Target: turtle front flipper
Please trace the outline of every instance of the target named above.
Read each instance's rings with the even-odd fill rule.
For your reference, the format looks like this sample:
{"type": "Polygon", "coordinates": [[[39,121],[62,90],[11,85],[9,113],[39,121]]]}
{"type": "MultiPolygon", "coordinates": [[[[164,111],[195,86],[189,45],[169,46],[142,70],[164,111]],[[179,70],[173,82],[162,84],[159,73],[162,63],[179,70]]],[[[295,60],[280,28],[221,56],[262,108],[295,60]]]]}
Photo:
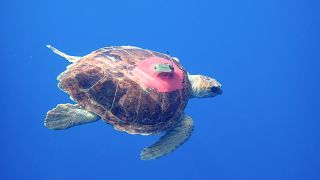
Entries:
{"type": "Polygon", "coordinates": [[[52,129],[57,130],[66,129],[74,126],[92,122],[96,121],[101,118],[95,114],[90,112],[83,109],[77,104],[73,105],[74,104],[58,104],[55,108],[47,112],[46,118],[44,124],[48,129],[52,129]]]}
{"type": "Polygon", "coordinates": [[[141,159],[143,160],[147,160],[156,159],[161,157],[172,152],[180,146],[189,139],[192,133],[194,127],[193,122],[191,117],[187,115],[183,115],[182,120],[174,127],[168,131],[154,144],[149,147],[143,149],[141,153],[141,159]]]}

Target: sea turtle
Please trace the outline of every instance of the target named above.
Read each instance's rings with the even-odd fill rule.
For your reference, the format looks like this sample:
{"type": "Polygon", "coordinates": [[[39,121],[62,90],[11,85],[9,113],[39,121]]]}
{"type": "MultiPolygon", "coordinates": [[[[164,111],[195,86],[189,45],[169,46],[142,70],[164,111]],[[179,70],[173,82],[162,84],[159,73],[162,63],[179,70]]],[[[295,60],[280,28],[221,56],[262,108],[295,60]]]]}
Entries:
{"type": "Polygon", "coordinates": [[[70,98],[77,104],[59,104],[53,109],[47,112],[46,118],[44,124],[47,128],[56,130],[69,128],[78,125],[93,122],[101,119],[110,124],[117,130],[126,132],[130,134],[136,134],[147,135],[165,133],[155,144],[143,149],[141,153],[141,159],[146,160],[159,158],[173,151],[185,142],[190,136],[193,130],[194,125],[191,117],[184,113],[185,108],[189,98],[198,98],[213,97],[223,92],[221,86],[215,79],[202,75],[191,75],[183,68],[178,59],[169,55],[160,53],[153,51],[132,46],[116,46],[101,48],[83,57],[70,56],[58,50],[51,45],[47,45],[53,52],[61,56],[72,63],[67,69],[57,77],[59,88],[70,95],[70,98]]]}

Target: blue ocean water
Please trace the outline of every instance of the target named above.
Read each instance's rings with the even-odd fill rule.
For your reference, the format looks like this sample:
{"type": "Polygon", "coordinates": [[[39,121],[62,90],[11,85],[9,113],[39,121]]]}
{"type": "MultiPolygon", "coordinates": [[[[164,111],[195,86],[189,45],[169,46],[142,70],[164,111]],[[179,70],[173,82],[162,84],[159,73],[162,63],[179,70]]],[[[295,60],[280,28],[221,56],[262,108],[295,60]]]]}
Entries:
{"type": "Polygon", "coordinates": [[[109,1],[95,0],[87,1],[65,0],[48,1],[32,0],[26,1],[13,0],[0,2],[1,87],[0,92],[1,121],[0,128],[0,180],[30,179],[35,180],[92,179],[99,180],[118,179],[161,180],[165,179],[238,180],[320,180],[320,174],[320,125],[320,79],[320,22],[319,1],[283,0],[255,1],[251,0],[239,1],[234,0],[222,1],[199,0],[195,1],[149,1],[145,0],[125,1],[109,1]],[[192,74],[204,74],[215,78],[224,85],[224,93],[220,96],[209,99],[194,99],[190,101],[185,112],[194,118],[195,130],[190,140],[175,152],[163,158],[152,161],[141,161],[139,155],[141,149],[157,140],[159,136],[134,136],[116,131],[102,121],[72,128],[64,131],[54,131],[46,129],[43,124],[46,112],[60,103],[72,103],[67,95],[57,88],[56,76],[64,70],[69,63],[46,49],[45,44],[51,44],[70,54],[81,56],[99,48],[112,45],[133,45],[161,52],[169,51],[171,55],[178,57],[186,69],[192,74]]]}

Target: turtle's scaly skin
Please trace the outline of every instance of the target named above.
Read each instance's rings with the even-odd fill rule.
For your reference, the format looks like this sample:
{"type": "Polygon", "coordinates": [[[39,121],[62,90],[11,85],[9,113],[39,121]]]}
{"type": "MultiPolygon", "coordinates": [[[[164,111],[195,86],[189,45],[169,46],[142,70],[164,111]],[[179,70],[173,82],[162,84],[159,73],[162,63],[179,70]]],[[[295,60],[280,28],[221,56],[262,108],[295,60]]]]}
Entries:
{"type": "Polygon", "coordinates": [[[152,51],[138,48],[121,46],[122,47],[114,47],[102,48],[82,58],[67,68],[58,78],[60,88],[67,93],[83,108],[100,116],[103,120],[112,125],[118,130],[127,132],[131,134],[153,134],[165,131],[173,127],[180,119],[180,117],[188,101],[190,88],[190,84],[185,70],[178,62],[173,60],[170,56],[152,51]],[[169,63],[173,62],[177,67],[183,71],[182,89],[178,89],[170,92],[159,92],[155,89],[146,87],[139,82],[137,77],[132,72],[138,63],[152,57],[166,59],[169,63]]]}

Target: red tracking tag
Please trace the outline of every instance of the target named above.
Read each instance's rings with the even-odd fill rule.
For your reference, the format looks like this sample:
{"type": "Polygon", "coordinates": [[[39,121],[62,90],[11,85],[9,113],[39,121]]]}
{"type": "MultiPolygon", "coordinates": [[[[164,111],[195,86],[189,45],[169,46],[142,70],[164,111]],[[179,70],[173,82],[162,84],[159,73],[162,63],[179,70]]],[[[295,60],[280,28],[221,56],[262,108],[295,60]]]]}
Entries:
{"type": "Polygon", "coordinates": [[[157,90],[159,92],[169,92],[182,89],[183,75],[183,71],[174,64],[176,63],[172,63],[173,67],[173,71],[169,73],[160,73],[156,71],[154,67],[158,64],[160,63],[167,64],[171,64],[171,61],[168,60],[163,58],[156,57],[152,57],[139,62],[135,68],[133,70],[133,75],[137,77],[140,83],[149,88],[153,88],[157,90]]]}

